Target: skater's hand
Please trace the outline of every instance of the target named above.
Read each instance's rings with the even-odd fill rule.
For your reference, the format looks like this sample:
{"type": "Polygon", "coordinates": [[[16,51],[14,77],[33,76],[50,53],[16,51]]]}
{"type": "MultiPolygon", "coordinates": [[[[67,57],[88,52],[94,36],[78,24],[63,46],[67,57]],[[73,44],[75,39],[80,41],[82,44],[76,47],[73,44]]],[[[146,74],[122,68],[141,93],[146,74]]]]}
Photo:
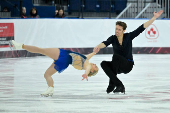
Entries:
{"type": "Polygon", "coordinates": [[[160,10],[160,11],[156,13],[156,11],[153,13],[155,18],[158,18],[163,12],[163,10],[160,10]]]}
{"type": "Polygon", "coordinates": [[[83,79],[82,80],[86,79],[88,82],[88,76],[85,74],[82,75],[83,79]]]}
{"type": "Polygon", "coordinates": [[[163,12],[163,10],[158,11],[160,12],[156,12],[156,11],[152,14],[154,15],[153,18],[152,17],[149,21],[145,22],[143,27],[146,28],[150,26],[159,16],[160,18],[160,16],[163,12]]]}
{"type": "Polygon", "coordinates": [[[93,51],[93,52],[97,53],[101,50],[100,49],[98,46],[94,48],[93,51]]]}

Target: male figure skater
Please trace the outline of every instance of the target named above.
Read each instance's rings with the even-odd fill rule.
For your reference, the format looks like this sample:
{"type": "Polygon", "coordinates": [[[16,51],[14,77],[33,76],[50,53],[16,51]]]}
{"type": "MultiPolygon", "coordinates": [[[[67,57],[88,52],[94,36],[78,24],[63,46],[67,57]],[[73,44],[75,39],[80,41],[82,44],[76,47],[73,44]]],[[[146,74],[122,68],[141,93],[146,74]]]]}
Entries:
{"type": "Polygon", "coordinates": [[[117,74],[123,73],[127,74],[128,73],[132,70],[134,63],[132,53],[132,40],[145,30],[145,28],[146,28],[154,22],[163,12],[163,10],[161,10],[158,12],[155,11],[153,14],[154,16],[148,21],[140,26],[135,30],[129,33],[124,33],[127,27],[126,23],[119,21],[116,22],[115,35],[110,36],[106,41],[104,41],[95,47],[93,51],[98,51],[102,48],[104,48],[112,44],[113,48],[114,54],[112,58],[112,61],[103,61],[101,62],[101,66],[104,71],[106,74],[110,79],[108,87],[106,91],[108,93],[112,92],[113,90],[113,93],[125,93],[125,88],[122,82],[117,78],[117,74]]]}

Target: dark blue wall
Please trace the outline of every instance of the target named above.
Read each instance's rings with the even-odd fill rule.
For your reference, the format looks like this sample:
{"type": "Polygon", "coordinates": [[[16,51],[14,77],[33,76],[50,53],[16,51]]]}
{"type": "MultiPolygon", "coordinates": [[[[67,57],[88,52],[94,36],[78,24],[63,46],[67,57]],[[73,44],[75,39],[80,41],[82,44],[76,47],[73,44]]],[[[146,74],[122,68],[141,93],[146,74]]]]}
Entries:
{"type": "MultiPolygon", "coordinates": [[[[38,13],[39,16],[43,18],[49,18],[54,17],[55,11],[55,6],[33,6],[32,1],[33,0],[23,0],[23,7],[26,7],[27,11],[27,13],[26,13],[28,17],[30,15],[30,11],[32,7],[35,7],[37,9],[38,13]]],[[[8,7],[11,12],[11,16],[14,17],[18,17],[20,13],[20,2],[18,1],[13,1],[7,0],[11,2],[10,3],[4,0],[0,0],[1,9],[2,11],[5,6],[8,7]],[[18,8],[18,9],[14,7],[15,3],[16,5],[18,8]]]]}

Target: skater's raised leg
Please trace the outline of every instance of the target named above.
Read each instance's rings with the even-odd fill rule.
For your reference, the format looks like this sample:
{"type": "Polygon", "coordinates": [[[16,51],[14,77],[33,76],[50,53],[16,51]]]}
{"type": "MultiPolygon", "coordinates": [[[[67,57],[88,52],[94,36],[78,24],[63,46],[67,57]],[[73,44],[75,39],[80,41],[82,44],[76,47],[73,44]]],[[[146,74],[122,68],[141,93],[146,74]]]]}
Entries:
{"type": "Polygon", "coordinates": [[[58,48],[40,48],[35,46],[25,45],[21,43],[18,43],[13,40],[11,42],[13,46],[14,49],[24,49],[32,53],[39,53],[47,56],[55,60],[57,60],[59,56],[60,52],[58,48]]]}

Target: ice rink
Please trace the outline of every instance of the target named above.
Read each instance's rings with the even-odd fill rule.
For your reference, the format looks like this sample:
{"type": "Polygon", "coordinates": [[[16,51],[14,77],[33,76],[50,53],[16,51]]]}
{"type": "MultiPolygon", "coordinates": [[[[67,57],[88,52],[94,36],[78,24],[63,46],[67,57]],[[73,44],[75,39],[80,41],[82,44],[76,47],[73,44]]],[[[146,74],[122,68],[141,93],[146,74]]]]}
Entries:
{"type": "Polygon", "coordinates": [[[100,69],[97,75],[93,77],[89,77],[89,81],[81,81],[84,71],[77,70],[70,66],[62,73],[60,74],[57,73],[52,76],[54,80],[54,93],[52,97],[42,97],[39,95],[47,89],[46,79],[45,81],[44,77],[44,73],[46,69],[50,66],[53,60],[47,57],[41,56],[42,57],[19,58],[12,58],[0,59],[0,113],[42,113],[170,113],[170,55],[165,54],[163,55],[147,55],[135,54],[134,57],[135,64],[132,71],[128,74],[121,74],[117,77],[124,83],[126,92],[125,95],[121,94],[121,95],[111,93],[107,95],[106,91],[109,81],[108,77],[103,71],[100,66],[101,60],[108,60],[108,61],[112,59],[112,55],[97,55],[93,57],[90,61],[96,63],[100,69]]]}

